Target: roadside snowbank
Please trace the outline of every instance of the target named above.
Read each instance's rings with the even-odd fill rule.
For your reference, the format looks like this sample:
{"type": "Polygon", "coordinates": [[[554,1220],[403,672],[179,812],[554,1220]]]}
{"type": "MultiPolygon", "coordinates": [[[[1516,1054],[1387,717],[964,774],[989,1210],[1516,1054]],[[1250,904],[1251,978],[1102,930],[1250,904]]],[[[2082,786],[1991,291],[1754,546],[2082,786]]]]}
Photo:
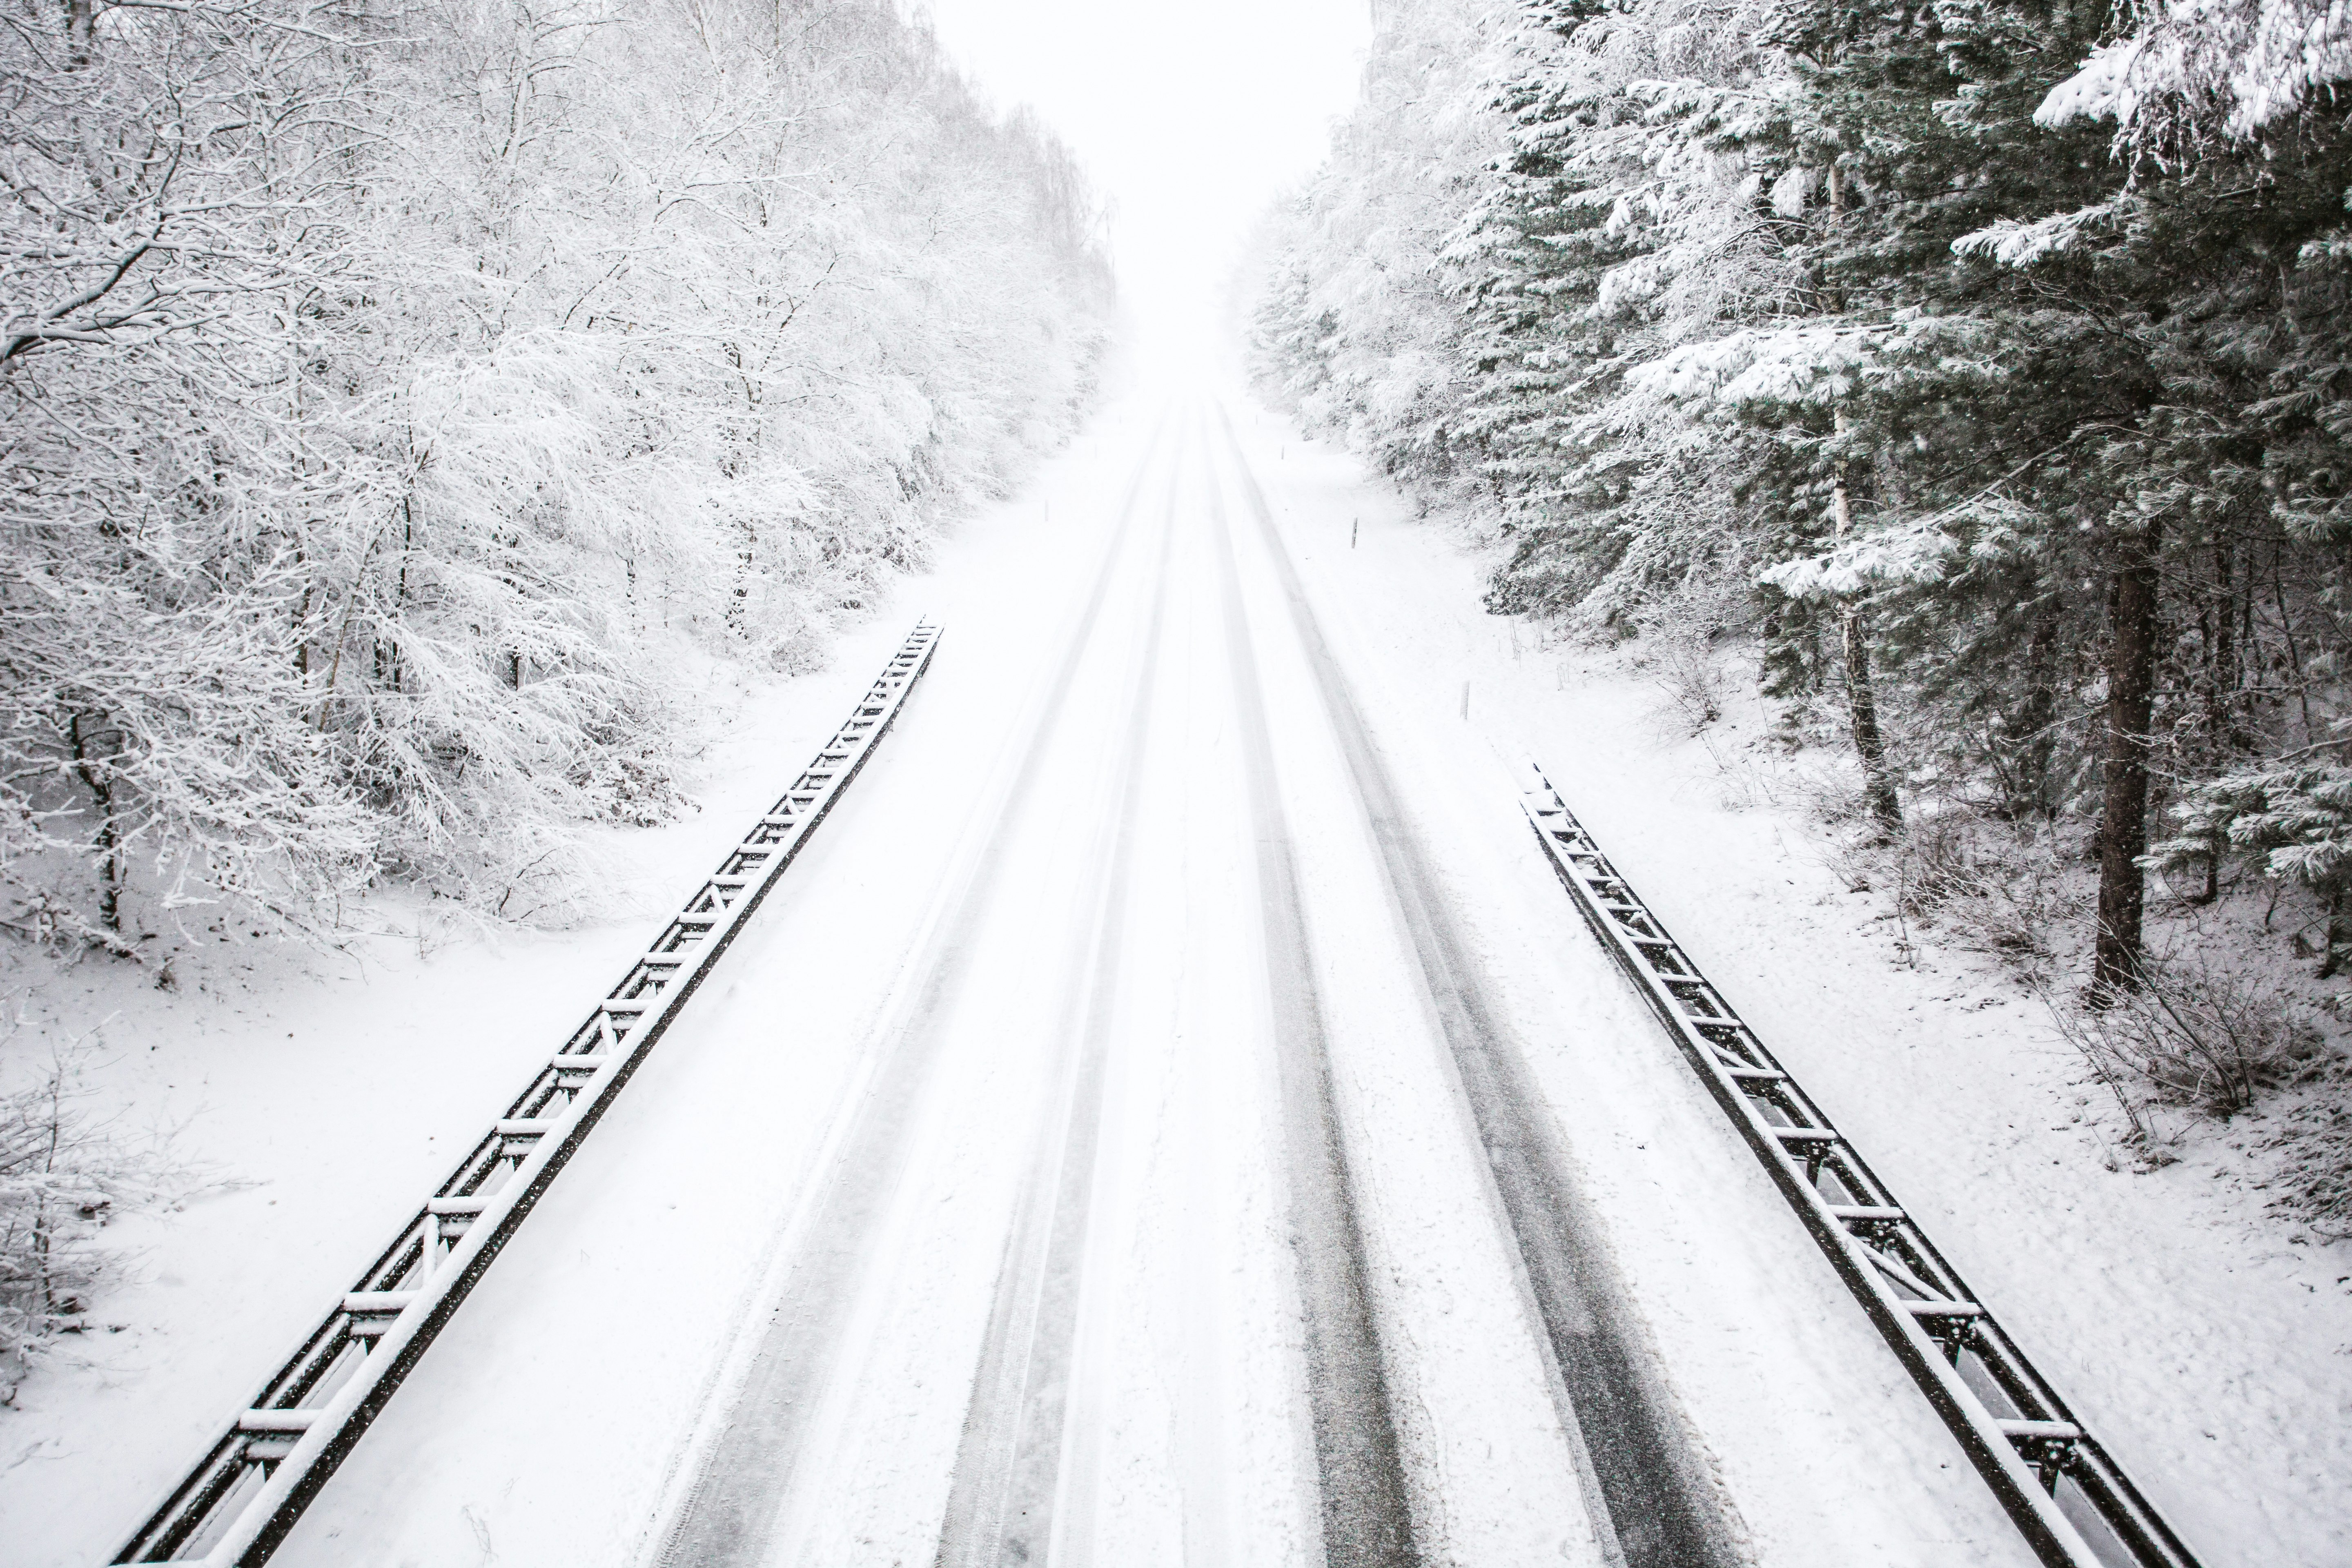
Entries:
{"type": "Polygon", "coordinates": [[[604,847],[614,879],[605,923],[560,935],[487,928],[398,899],[375,899],[357,914],[384,930],[323,957],[209,929],[173,941],[176,989],[157,990],[152,970],[91,955],[60,973],[11,947],[0,992],[20,999],[30,1021],[12,1047],[14,1072],[37,1064],[43,1037],[80,1041],[78,1076],[86,1105],[126,1142],[159,1144],[177,1201],[122,1216],[108,1228],[116,1273],[89,1296],[89,1331],[51,1342],[0,1419],[0,1508],[11,1565],[103,1560],[175,1466],[188,1462],[350,1280],[642,947],[650,927],[719,856],[835,725],[902,631],[895,615],[850,635],[826,671],[736,698],[739,716],[704,761],[690,815],[661,828],[613,836],[604,847]]]}

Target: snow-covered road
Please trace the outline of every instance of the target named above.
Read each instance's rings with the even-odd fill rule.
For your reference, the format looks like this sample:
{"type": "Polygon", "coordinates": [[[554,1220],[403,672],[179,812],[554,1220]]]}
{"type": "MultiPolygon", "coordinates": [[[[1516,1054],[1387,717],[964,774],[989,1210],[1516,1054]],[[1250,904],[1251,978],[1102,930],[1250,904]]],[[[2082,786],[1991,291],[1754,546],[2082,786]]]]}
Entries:
{"type": "Polygon", "coordinates": [[[1212,400],[1195,397],[1108,425],[1092,462],[1065,463],[1035,516],[929,584],[948,639],[888,747],[281,1550],[282,1563],[1055,1563],[2024,1562],[2022,1546],[1764,1178],[1585,935],[1526,837],[1507,777],[1466,735],[1359,691],[1316,606],[1325,586],[1269,514],[1249,450],[1212,400]]]}

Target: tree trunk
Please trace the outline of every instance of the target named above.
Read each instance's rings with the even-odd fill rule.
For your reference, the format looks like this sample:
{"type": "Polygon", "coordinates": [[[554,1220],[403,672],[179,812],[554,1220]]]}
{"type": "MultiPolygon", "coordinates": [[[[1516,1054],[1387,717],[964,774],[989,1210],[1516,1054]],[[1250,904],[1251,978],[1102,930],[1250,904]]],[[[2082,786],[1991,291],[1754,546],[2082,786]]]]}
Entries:
{"type": "MultiPolygon", "coordinates": [[[[1879,725],[1868,653],[1866,625],[1859,606],[1843,595],[1837,599],[1843,667],[1854,745],[1864,774],[1866,802],[1873,817],[1886,834],[1899,834],[1904,826],[1895,778],[1889,767],[1879,725]]],[[[1852,520],[1845,466],[1842,459],[1835,465],[1832,478],[1835,540],[1842,545],[1850,534],[1852,520]]],[[[1838,164],[1832,160],[1826,171],[1827,205],[1833,218],[1843,211],[1843,193],[1838,164]]],[[[1821,302],[1823,310],[1843,310],[1843,298],[1825,291],[1821,302]]],[[[1848,426],[1843,408],[1833,411],[1834,430],[1842,436],[1848,426]]]]}
{"type": "Polygon", "coordinates": [[[68,0],[66,6],[68,68],[77,70],[86,68],[91,61],[94,52],[94,0],[68,0]]]}
{"type": "MultiPolygon", "coordinates": [[[[2213,545],[2213,562],[2219,603],[2207,628],[2205,612],[2200,608],[2200,627],[2204,627],[2207,661],[2205,699],[2208,764],[2217,774],[2226,771],[2232,756],[2243,747],[2237,727],[2238,658],[2234,634],[2236,620],[2233,549],[2226,537],[2213,545]]],[[[2204,887],[2191,902],[2210,905],[2219,900],[2219,871],[2226,848],[2226,837],[2217,831],[2210,839],[2206,855],[2204,887]]]]}
{"type": "Polygon", "coordinates": [[[2139,983],[2142,966],[2145,874],[2139,858],[2146,854],[2151,723],[2158,647],[2157,532],[2153,524],[2146,533],[2126,539],[2113,581],[2108,680],[2107,744],[2104,763],[2104,802],[2099,835],[2100,869],[2095,964],[2091,998],[2096,1005],[2139,983]]]}
{"type": "Polygon", "coordinates": [[[2229,755],[2244,748],[2244,738],[2239,728],[2240,659],[2235,631],[2237,614],[2233,547],[2226,538],[2214,545],[2214,563],[2220,602],[2210,660],[2209,721],[2219,763],[2225,763],[2229,755]]]}
{"type": "MultiPolygon", "coordinates": [[[[1877,715],[1867,647],[1866,626],[1858,605],[1843,595],[1838,601],[1843,667],[1854,745],[1864,773],[1866,800],[1873,817],[1888,834],[1900,834],[1903,821],[1895,779],[1888,764],[1877,715]]],[[[1832,497],[1836,541],[1843,544],[1851,530],[1851,510],[1843,463],[1839,464],[1833,479],[1832,497]]],[[[1834,416],[1841,433],[1846,425],[1842,412],[1834,416]]]]}
{"type": "Polygon", "coordinates": [[[734,585],[725,614],[727,627],[740,637],[749,640],[749,604],[756,565],[757,533],[749,520],[738,524],[740,536],[734,585]]]}
{"type": "Polygon", "coordinates": [[[1842,603],[1840,612],[1844,671],[1854,743],[1864,772],[1866,801],[1873,816],[1887,833],[1899,833],[1904,826],[1895,782],[1887,761],[1877,716],[1866,642],[1866,625],[1859,608],[1851,603],[1842,603]]]}
{"type": "Polygon", "coordinates": [[[2033,816],[2047,819],[2055,815],[2053,779],[2056,759],[2055,729],[2057,719],[2057,658],[2061,617],[2053,598],[2036,619],[2027,652],[2029,687],[2018,711],[2016,785],[2011,808],[2014,816],[2033,816]]]}
{"type": "MultiPolygon", "coordinates": [[[[68,721],[68,737],[77,771],[90,792],[100,819],[92,841],[100,860],[100,919],[108,931],[120,931],[120,902],[122,882],[121,851],[107,757],[97,754],[93,748],[105,735],[91,715],[77,711],[68,721]]],[[[117,731],[113,750],[120,750],[120,735],[117,731]]]]}

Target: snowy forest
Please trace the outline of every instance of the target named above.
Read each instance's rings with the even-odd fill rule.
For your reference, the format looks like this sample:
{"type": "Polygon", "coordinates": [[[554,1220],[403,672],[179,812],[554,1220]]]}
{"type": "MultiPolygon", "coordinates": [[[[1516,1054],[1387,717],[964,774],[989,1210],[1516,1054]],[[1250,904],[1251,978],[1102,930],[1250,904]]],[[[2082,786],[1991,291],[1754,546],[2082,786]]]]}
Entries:
{"type": "Polygon", "coordinates": [[[1065,148],[1029,117],[991,109],[887,0],[670,0],[530,7],[486,0],[205,0],[172,5],[16,3],[0,30],[0,400],[6,493],[0,521],[0,918],[20,938],[121,952],[187,912],[277,932],[331,930],[350,894],[393,877],[509,921],[565,917],[580,825],[663,817],[700,716],[683,695],[727,674],[808,668],[887,572],[920,561],[937,524],[1067,435],[1090,400],[1110,301],[1098,207],[1065,148]]]}
{"type": "Polygon", "coordinates": [[[1818,1563],[2352,1564],[2352,0],[0,0],[0,1563],[1001,1564],[1144,1562],[1764,1568],[1818,1563]]]}
{"type": "Polygon", "coordinates": [[[2352,67],[2334,11],[2314,0],[2111,8],[2006,0],[1832,7],[1807,0],[1542,0],[1508,8],[1412,0],[1387,7],[1360,106],[1319,174],[1274,218],[1249,325],[1252,375],[1267,395],[1374,460],[1434,507],[1469,514],[1503,541],[1488,607],[1541,618],[1568,637],[1645,649],[1704,727],[1732,648],[1741,649],[1790,739],[1834,743],[1852,762],[1843,811],[1885,847],[1879,871],[1916,914],[1969,905],[1983,936],[2047,973],[2053,920],[2075,931],[2092,1011],[2152,986],[2221,1033],[2260,1037],[2210,1062],[2161,1015],[2093,1045],[2225,1113],[2309,1058],[2310,1033],[2260,997],[2291,952],[2326,979],[2352,957],[2352,720],[2346,680],[2352,632],[2351,133],[2337,86],[2352,67]]]}

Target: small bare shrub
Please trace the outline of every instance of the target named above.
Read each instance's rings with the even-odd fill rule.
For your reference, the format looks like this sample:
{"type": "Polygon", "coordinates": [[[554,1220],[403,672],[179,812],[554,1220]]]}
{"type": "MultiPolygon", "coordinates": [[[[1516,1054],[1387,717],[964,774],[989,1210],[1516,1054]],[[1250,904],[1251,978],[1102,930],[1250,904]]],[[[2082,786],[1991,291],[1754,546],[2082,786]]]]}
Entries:
{"type": "Polygon", "coordinates": [[[1726,694],[1724,662],[1708,643],[1675,641],[1661,647],[1654,668],[1654,677],[1667,698],[1667,706],[1685,733],[1696,734],[1715,723],[1722,715],[1726,694]]]}
{"type": "Polygon", "coordinates": [[[2352,1239],[2352,1084],[2340,1062],[2329,1085],[2291,1118],[2285,1130],[2272,1142],[2283,1153],[2280,1170],[2273,1184],[2282,1207],[2306,1223],[2324,1241],[2352,1239]]]}
{"type": "Polygon", "coordinates": [[[2268,984],[2198,961],[2149,961],[2142,985],[2094,1009],[2042,991],[2061,1035],[2116,1099],[2135,1133],[2145,1141],[2151,1133],[2147,1107],[2158,1102],[2225,1118],[2248,1108],[2262,1091],[2303,1078],[2321,1060],[2323,1042],[2316,1026],[2268,984]]]}
{"type": "Polygon", "coordinates": [[[2044,973],[2053,958],[2050,934],[2073,920],[2053,844],[2045,838],[2021,836],[2010,825],[1988,821],[1963,806],[1916,814],[1905,835],[1892,843],[1872,838],[1851,840],[1832,860],[1832,868],[1851,890],[1880,889],[1891,894],[1907,936],[1910,925],[1943,925],[1958,943],[1990,953],[2029,978],[2044,973]]]}
{"type": "Polygon", "coordinates": [[[1704,731],[1696,737],[1717,770],[1717,799],[1729,810],[1747,810],[1780,806],[1793,792],[1805,786],[1802,780],[1792,778],[1792,770],[1785,763],[1747,749],[1736,750],[1728,755],[1704,731]]]}
{"type": "Polygon", "coordinates": [[[1885,863],[1878,846],[1872,842],[1850,838],[1836,840],[1822,862],[1851,894],[1874,891],[1885,863]]]}
{"type": "Polygon", "coordinates": [[[2055,844],[2046,838],[2021,838],[2009,829],[1998,827],[1985,837],[1984,847],[1946,874],[1953,917],[1975,944],[2026,973],[2039,973],[2053,956],[2052,931],[2074,923],[2076,914],[2063,888],[2055,844]]]}
{"type": "Polygon", "coordinates": [[[1694,574],[1672,592],[1644,606],[1638,618],[1642,646],[1638,657],[1666,698],[1664,711],[1685,735],[1696,735],[1721,718],[1727,701],[1727,657],[1724,643],[1746,623],[1750,595],[1745,580],[1694,574]]]}
{"type": "MultiPolygon", "coordinates": [[[[106,1263],[95,1239],[119,1206],[149,1191],[152,1174],[144,1159],[126,1152],[84,1110],[79,1071],[89,1047],[79,1041],[59,1048],[32,1079],[0,1095],[0,1405],[10,1403],[33,1354],[52,1334],[79,1331],[91,1291],[103,1277],[106,1263]]],[[[21,1014],[0,1016],[0,1047],[20,1032],[21,1014]]]]}

